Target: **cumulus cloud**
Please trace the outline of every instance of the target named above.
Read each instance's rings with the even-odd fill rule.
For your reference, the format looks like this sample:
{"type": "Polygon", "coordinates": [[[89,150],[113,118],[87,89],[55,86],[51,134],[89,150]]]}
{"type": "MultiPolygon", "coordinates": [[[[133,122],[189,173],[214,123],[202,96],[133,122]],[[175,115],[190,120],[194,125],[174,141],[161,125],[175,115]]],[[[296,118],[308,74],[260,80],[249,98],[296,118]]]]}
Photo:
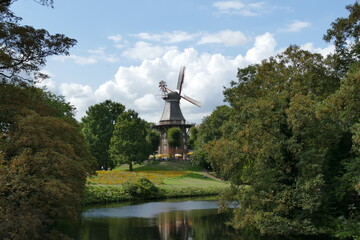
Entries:
{"type": "MultiPolygon", "coordinates": [[[[183,50],[173,49],[167,49],[163,50],[155,57],[144,59],[140,64],[127,67],[121,65],[115,74],[113,79],[103,83],[93,90],[90,86],[77,84],[62,84],[60,87],[60,94],[64,95],[69,102],[77,107],[78,111],[76,117],[80,119],[90,105],[101,102],[108,99],[122,103],[129,109],[133,109],[138,112],[142,118],[152,122],[159,122],[162,113],[164,102],[161,96],[158,86],[159,81],[165,80],[169,88],[174,90],[176,89],[179,70],[181,66],[186,66],[185,77],[182,93],[201,102],[203,107],[199,108],[188,102],[183,99],[181,101],[181,108],[184,116],[187,121],[200,123],[203,117],[211,113],[215,107],[223,104],[223,86],[229,86],[230,81],[236,80],[237,69],[256,63],[277,53],[276,46],[276,41],[273,35],[269,33],[265,33],[256,37],[252,47],[244,55],[240,55],[233,57],[227,57],[221,54],[212,54],[205,52],[200,52],[193,48],[188,48],[183,50]]],[[[330,47],[324,49],[316,48],[310,43],[303,45],[302,48],[323,53],[330,51],[330,47]]]]}
{"type": "Polygon", "coordinates": [[[300,21],[296,20],[297,21],[293,21],[293,23],[289,24],[286,29],[282,29],[279,31],[286,32],[298,32],[310,26],[311,24],[308,22],[304,21],[300,21]]]}
{"type": "Polygon", "coordinates": [[[315,48],[313,43],[306,43],[306,44],[299,46],[303,49],[311,52],[318,53],[324,56],[325,57],[329,54],[334,53],[335,51],[335,46],[333,45],[329,45],[328,47],[322,48],[315,48]]]}
{"type": "Polygon", "coordinates": [[[223,14],[235,14],[245,16],[255,16],[259,15],[261,10],[265,7],[263,2],[259,2],[248,4],[243,4],[242,2],[238,1],[218,1],[213,4],[213,8],[214,6],[218,11],[218,13],[223,14]]]}
{"type": "Polygon", "coordinates": [[[264,34],[256,37],[254,45],[254,47],[247,51],[245,58],[247,62],[252,63],[257,63],[266,58],[274,54],[275,53],[276,41],[273,36],[273,35],[268,32],[264,34]]]}
{"type": "Polygon", "coordinates": [[[198,44],[202,44],[217,43],[223,44],[226,46],[236,46],[243,45],[249,41],[249,38],[245,36],[242,32],[238,31],[225,30],[213,34],[209,34],[202,37],[198,43],[198,44]]]}
{"type": "Polygon", "coordinates": [[[127,58],[140,60],[153,59],[161,56],[166,52],[177,48],[174,46],[163,46],[153,45],[149,43],[141,41],[136,43],[133,47],[126,50],[121,54],[126,57],[128,57],[127,58]]]}
{"type": "Polygon", "coordinates": [[[144,40],[152,41],[161,42],[168,44],[178,43],[181,42],[193,40],[199,34],[190,34],[186,32],[182,31],[173,31],[171,32],[166,32],[159,34],[152,34],[144,32],[136,34],[132,34],[131,36],[144,40]]]}

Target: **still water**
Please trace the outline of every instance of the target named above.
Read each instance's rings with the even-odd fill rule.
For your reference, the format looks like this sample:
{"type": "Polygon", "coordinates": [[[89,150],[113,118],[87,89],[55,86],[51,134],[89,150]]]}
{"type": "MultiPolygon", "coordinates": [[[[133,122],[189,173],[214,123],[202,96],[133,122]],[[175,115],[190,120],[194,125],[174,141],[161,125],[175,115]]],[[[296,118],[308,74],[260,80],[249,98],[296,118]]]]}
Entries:
{"type": "Polygon", "coordinates": [[[80,222],[78,226],[73,226],[67,230],[68,234],[75,239],[84,240],[151,240],[168,240],[215,239],[224,239],[228,240],[237,239],[233,231],[223,223],[226,221],[225,216],[217,214],[217,202],[214,200],[199,200],[159,201],[155,202],[118,204],[85,209],[82,213],[80,222]]]}

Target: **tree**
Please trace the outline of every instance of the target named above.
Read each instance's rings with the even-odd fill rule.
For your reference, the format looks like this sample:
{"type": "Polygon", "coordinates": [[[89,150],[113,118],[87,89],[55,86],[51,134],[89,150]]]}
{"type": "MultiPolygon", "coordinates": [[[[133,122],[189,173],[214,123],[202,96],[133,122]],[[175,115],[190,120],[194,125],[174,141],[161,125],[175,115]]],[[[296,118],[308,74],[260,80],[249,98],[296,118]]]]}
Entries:
{"type": "Polygon", "coordinates": [[[215,169],[218,161],[210,159],[206,151],[206,147],[211,141],[219,139],[225,135],[228,130],[227,127],[227,123],[230,118],[231,107],[224,105],[222,106],[218,106],[210,115],[205,117],[202,122],[198,128],[197,138],[195,142],[195,149],[194,154],[192,159],[194,163],[203,167],[208,170],[215,169]]]}
{"type": "Polygon", "coordinates": [[[359,62],[360,58],[360,43],[359,39],[360,35],[360,5],[358,1],[357,1],[352,5],[345,6],[349,12],[349,16],[345,18],[338,18],[331,24],[331,28],[327,30],[327,33],[325,34],[323,39],[327,42],[334,40],[334,43],[336,52],[333,57],[335,61],[335,67],[340,76],[340,77],[344,77],[348,71],[350,66],[354,63],[359,62]]]}
{"type": "Polygon", "coordinates": [[[178,127],[172,127],[174,128],[170,128],[167,133],[168,143],[171,148],[172,148],[174,153],[176,148],[181,146],[182,136],[182,132],[180,128],[178,127]]]}
{"type": "MultiPolygon", "coordinates": [[[[350,199],[350,191],[344,189],[345,185],[339,181],[347,171],[344,164],[351,155],[351,135],[339,120],[326,106],[345,82],[340,80],[331,65],[320,55],[304,51],[295,46],[291,46],[282,53],[257,65],[253,65],[238,71],[239,82],[232,83],[232,87],[225,90],[225,98],[230,103],[232,110],[230,122],[226,125],[231,127],[232,131],[208,143],[205,148],[211,159],[216,162],[215,170],[222,177],[231,181],[233,185],[230,199],[240,202],[240,207],[234,210],[233,226],[238,229],[255,227],[263,234],[273,234],[277,235],[333,233],[334,226],[328,222],[330,218],[334,221],[339,216],[349,214],[348,209],[349,204],[358,204],[356,199],[350,199]]],[[[348,128],[353,124],[347,120],[348,128]]],[[[339,104],[347,104],[339,101],[339,104]]]]}
{"type": "MultiPolygon", "coordinates": [[[[20,24],[21,18],[14,15],[9,8],[14,1],[10,0],[0,2],[0,17],[1,21],[0,28],[0,77],[3,82],[18,82],[22,83],[31,82],[34,80],[39,80],[49,77],[45,74],[40,72],[41,67],[45,66],[47,57],[53,55],[68,55],[69,53],[68,49],[76,44],[76,40],[72,39],[60,34],[51,35],[44,29],[36,29],[30,26],[21,26],[20,24]]],[[[44,5],[52,5],[52,1],[43,0],[38,2],[44,5]]]]}
{"type": "Polygon", "coordinates": [[[61,221],[76,220],[80,207],[87,176],[93,173],[93,159],[81,134],[76,121],[65,112],[60,112],[66,109],[71,109],[71,106],[64,108],[65,102],[51,94],[44,93],[42,90],[31,87],[22,87],[5,84],[0,84],[0,107],[2,114],[0,119],[3,139],[0,143],[0,201],[0,239],[59,239],[66,238],[55,228],[61,221]]]}
{"type": "Polygon", "coordinates": [[[107,100],[103,102],[89,107],[86,112],[86,116],[82,117],[82,131],[86,139],[90,146],[91,153],[97,160],[98,166],[102,166],[106,169],[114,167],[114,163],[110,160],[109,151],[110,141],[113,134],[114,128],[117,122],[118,116],[125,111],[125,106],[119,103],[107,100]]]}
{"type": "Polygon", "coordinates": [[[140,118],[136,112],[132,110],[129,110],[119,115],[117,122],[114,129],[113,135],[110,141],[110,147],[109,152],[112,159],[117,165],[122,164],[129,164],[129,170],[133,172],[133,163],[140,163],[147,159],[151,152],[151,148],[149,143],[147,142],[146,137],[148,133],[148,130],[146,122],[140,118]]]}
{"type": "Polygon", "coordinates": [[[150,150],[151,154],[155,154],[158,149],[158,148],[160,144],[160,135],[158,131],[154,130],[149,130],[146,139],[148,143],[149,143],[151,148],[150,150]]]}
{"type": "Polygon", "coordinates": [[[188,144],[189,149],[193,149],[192,150],[195,148],[195,143],[197,139],[198,133],[198,128],[195,126],[191,127],[190,130],[188,144]]]}

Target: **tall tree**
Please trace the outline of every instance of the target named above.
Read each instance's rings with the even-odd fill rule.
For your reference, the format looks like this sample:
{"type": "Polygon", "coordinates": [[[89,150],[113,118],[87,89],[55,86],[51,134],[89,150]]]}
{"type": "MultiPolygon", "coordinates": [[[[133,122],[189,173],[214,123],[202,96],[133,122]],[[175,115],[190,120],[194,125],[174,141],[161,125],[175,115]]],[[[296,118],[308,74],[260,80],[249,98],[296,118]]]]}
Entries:
{"type": "Polygon", "coordinates": [[[217,161],[211,161],[206,151],[206,145],[212,141],[217,140],[224,136],[228,131],[227,127],[227,123],[230,118],[231,108],[228,106],[224,105],[222,106],[218,106],[210,115],[205,117],[202,122],[198,128],[197,138],[195,142],[195,149],[194,154],[192,159],[194,163],[199,165],[209,170],[217,168],[217,161]]]}
{"type": "Polygon", "coordinates": [[[110,140],[113,134],[114,128],[117,122],[118,116],[125,111],[125,106],[119,103],[107,100],[103,102],[89,107],[86,112],[86,116],[82,117],[82,131],[84,135],[90,146],[91,152],[97,160],[99,167],[103,167],[106,169],[114,167],[114,163],[110,160],[109,151],[110,140]]]}
{"type": "Polygon", "coordinates": [[[151,154],[155,154],[158,149],[158,148],[160,144],[160,135],[158,131],[154,130],[149,130],[146,139],[149,144],[150,144],[151,150],[151,154]]]}
{"type": "Polygon", "coordinates": [[[151,147],[149,143],[146,139],[146,137],[148,134],[148,125],[145,121],[140,118],[136,112],[132,110],[128,110],[120,115],[119,116],[116,124],[114,130],[113,135],[110,142],[110,147],[109,152],[112,159],[117,165],[122,164],[129,164],[129,170],[133,172],[133,163],[141,163],[148,158],[151,152],[151,147]]]}
{"type": "MultiPolygon", "coordinates": [[[[0,143],[1,154],[0,159],[0,215],[0,239],[60,239],[64,237],[56,228],[59,222],[71,220],[75,221],[79,210],[87,176],[93,173],[93,159],[75,120],[63,111],[66,103],[50,94],[45,94],[42,90],[29,87],[22,87],[0,83],[0,107],[2,114],[0,120],[2,127],[1,131],[3,139],[0,143]]],[[[71,109],[70,105],[65,109],[71,109]]]]}
{"type": "Polygon", "coordinates": [[[172,150],[173,154],[175,154],[176,148],[181,146],[182,136],[182,132],[180,128],[178,127],[172,127],[174,128],[170,128],[167,132],[167,137],[168,143],[172,150]]]}

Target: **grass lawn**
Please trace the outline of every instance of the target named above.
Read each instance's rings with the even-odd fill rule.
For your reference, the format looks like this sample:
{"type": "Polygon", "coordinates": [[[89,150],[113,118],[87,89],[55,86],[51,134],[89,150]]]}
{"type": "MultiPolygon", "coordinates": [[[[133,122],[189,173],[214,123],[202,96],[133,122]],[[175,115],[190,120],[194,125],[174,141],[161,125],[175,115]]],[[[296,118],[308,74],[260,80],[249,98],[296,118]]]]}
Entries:
{"type": "Polygon", "coordinates": [[[123,165],[118,167],[111,171],[98,171],[98,175],[88,179],[88,184],[97,185],[119,185],[127,181],[134,181],[142,177],[144,177],[148,179],[158,186],[181,187],[225,187],[229,185],[222,181],[210,178],[209,175],[202,171],[201,167],[192,165],[191,162],[183,161],[153,161],[140,165],[137,164],[133,166],[134,170],[133,172],[128,171],[128,165],[123,165]]]}

